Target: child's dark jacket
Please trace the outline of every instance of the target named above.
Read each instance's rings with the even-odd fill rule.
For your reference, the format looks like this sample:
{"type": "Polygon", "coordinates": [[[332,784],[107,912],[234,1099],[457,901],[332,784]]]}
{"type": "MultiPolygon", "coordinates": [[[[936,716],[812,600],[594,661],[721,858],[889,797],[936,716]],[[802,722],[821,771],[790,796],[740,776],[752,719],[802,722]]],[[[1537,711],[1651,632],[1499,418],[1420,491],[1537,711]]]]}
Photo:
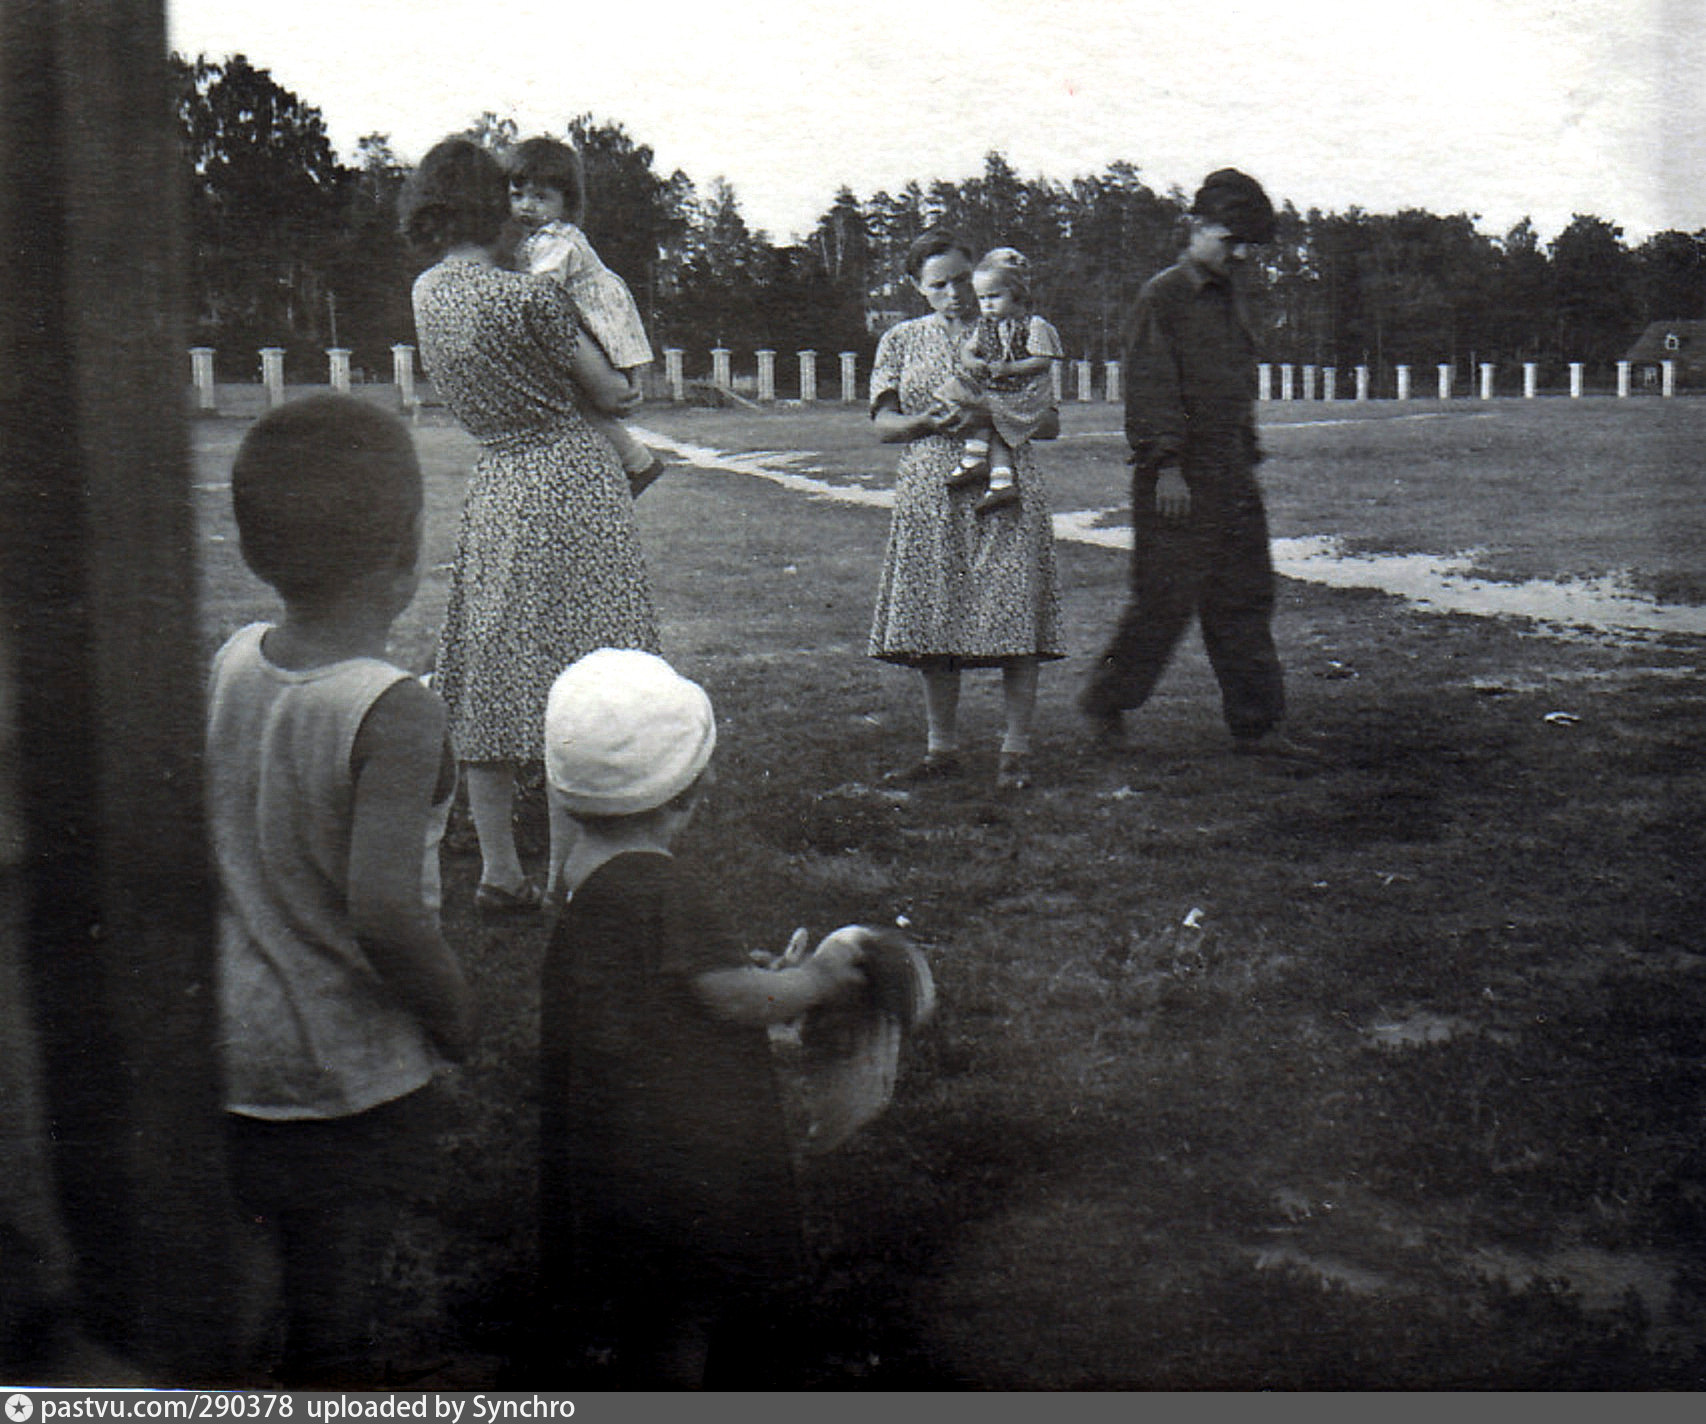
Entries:
{"type": "Polygon", "coordinates": [[[627,853],[596,869],[570,898],[554,935],[544,967],[542,1010],[541,1216],[547,1269],[565,1268],[598,1281],[666,1276],[680,1290],[738,1290],[776,1285],[797,1271],[800,1233],[791,1164],[766,1028],[714,1019],[693,991],[693,979],[710,970],[750,968],[750,962],[678,862],[658,853],[627,853]]]}

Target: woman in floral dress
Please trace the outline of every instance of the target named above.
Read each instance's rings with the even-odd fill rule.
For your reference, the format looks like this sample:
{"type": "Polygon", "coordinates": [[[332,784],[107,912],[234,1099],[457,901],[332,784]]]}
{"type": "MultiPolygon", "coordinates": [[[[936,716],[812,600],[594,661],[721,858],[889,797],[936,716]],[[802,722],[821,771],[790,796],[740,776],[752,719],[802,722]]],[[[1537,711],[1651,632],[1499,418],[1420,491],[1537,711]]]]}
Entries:
{"type": "MultiPolygon", "coordinates": [[[[634,520],[628,481],[611,447],[586,421],[587,403],[614,415],[630,405],[628,382],[580,330],[570,300],[556,284],[497,266],[495,248],[509,205],[508,182],[495,157],[466,139],[447,139],[430,150],[411,180],[403,203],[403,229],[413,243],[439,258],[414,284],[413,305],[422,361],[440,397],[481,446],[466,497],[434,680],[449,709],[450,738],[463,768],[483,865],[475,903],[486,914],[536,909],[547,891],[520,864],[511,817],[516,765],[541,758],[544,707],[551,683],[566,666],[600,646],[658,650],[657,622],[634,520]]],[[[571,828],[553,816],[551,866],[559,865],[558,844],[571,828]]]]}
{"type": "Polygon", "coordinates": [[[1006,724],[998,762],[997,786],[1014,790],[1030,784],[1029,753],[1040,660],[1061,657],[1057,582],[1048,496],[1028,441],[1017,457],[1021,499],[1015,518],[978,518],[976,489],[951,488],[947,480],[959,463],[961,414],[938,403],[934,394],[955,371],[958,351],[977,319],[972,253],[956,236],[937,230],[918,239],[906,255],[907,274],[932,308],[931,314],[891,327],[879,343],[871,379],[871,413],[882,441],[907,444],[898,466],[890,537],[881,576],[869,645],[871,656],[915,667],[922,673],[927,721],[927,751],[922,761],[891,778],[906,783],[960,776],[957,716],[962,668],[998,666],[1003,674],[1006,724]]]}

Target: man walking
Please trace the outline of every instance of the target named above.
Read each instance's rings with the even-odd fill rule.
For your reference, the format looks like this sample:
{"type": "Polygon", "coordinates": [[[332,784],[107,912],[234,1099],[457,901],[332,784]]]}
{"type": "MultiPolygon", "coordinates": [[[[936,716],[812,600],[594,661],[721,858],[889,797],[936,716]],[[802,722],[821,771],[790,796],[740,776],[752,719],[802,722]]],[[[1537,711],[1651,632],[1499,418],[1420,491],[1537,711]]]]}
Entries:
{"type": "Polygon", "coordinates": [[[1133,468],[1133,542],[1131,598],[1079,701],[1104,747],[1123,745],[1123,711],[1144,705],[1194,614],[1222,694],[1225,720],[1237,751],[1280,756],[1305,755],[1278,731],[1284,714],[1283,677],[1271,632],[1274,586],[1265,512],[1254,469],[1260,457],[1254,422],[1256,375],[1253,340],[1233,274],[1252,246],[1273,240],[1275,211],[1259,183],[1230,167],[1210,174],[1193,200],[1187,248],[1177,263],[1145,284],[1124,332],[1125,424],[1133,468]]]}

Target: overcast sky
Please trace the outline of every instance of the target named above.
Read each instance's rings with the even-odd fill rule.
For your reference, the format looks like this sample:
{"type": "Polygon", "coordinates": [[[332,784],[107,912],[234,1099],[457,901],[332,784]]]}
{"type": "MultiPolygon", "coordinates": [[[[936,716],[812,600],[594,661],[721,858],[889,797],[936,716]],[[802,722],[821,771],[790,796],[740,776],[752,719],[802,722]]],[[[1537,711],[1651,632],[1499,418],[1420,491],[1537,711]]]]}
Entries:
{"type": "Polygon", "coordinates": [[[1662,228],[1706,229],[1706,0],[1275,0],[1163,5],[1137,0],[641,0],[168,0],[171,46],[188,57],[241,53],[322,113],[340,157],[351,160],[358,137],[380,131],[408,161],[487,110],[514,117],[524,133],[555,131],[579,112],[622,123],[665,174],[679,167],[700,187],[720,175],[733,184],[749,223],[781,241],[810,229],[844,182],[863,198],[907,182],[971,177],[997,149],[1024,175],[1066,180],[1129,159],[1155,189],[1192,188],[1208,169],[1232,163],[1303,208],[1469,212],[1498,234],[1529,214],[1548,238],[1580,211],[1620,222],[1632,242],[1662,228]]]}

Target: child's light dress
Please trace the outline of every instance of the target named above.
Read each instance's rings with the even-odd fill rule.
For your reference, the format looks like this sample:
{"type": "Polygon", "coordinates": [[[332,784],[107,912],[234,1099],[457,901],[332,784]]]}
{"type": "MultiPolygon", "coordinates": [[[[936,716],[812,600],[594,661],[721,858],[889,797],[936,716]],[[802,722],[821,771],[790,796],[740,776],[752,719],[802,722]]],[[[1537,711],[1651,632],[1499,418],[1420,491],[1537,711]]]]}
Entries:
{"type": "MultiPolygon", "coordinates": [[[[1056,408],[1051,374],[1047,370],[1035,376],[990,377],[974,378],[961,368],[939,389],[938,398],[954,405],[974,405],[986,408],[996,432],[1012,447],[1030,440],[1047,414],[1056,408]]],[[[1041,316],[979,319],[963,354],[985,362],[1022,360],[1039,355],[1061,360],[1064,351],[1057,330],[1041,316]]]]}
{"type": "MultiPolygon", "coordinates": [[[[626,373],[654,359],[638,308],[624,280],[604,264],[579,226],[562,221],[543,224],[523,240],[517,251],[518,264],[531,275],[550,277],[564,288],[585,327],[616,370],[626,373]]],[[[655,456],[618,418],[589,408],[586,418],[613,446],[630,478],[654,469],[655,456]]]]}
{"type": "Polygon", "coordinates": [[[565,287],[585,326],[616,369],[625,371],[651,362],[654,357],[638,307],[625,281],[605,265],[579,226],[563,221],[543,224],[523,240],[518,252],[519,264],[532,275],[550,275],[565,287]]]}

